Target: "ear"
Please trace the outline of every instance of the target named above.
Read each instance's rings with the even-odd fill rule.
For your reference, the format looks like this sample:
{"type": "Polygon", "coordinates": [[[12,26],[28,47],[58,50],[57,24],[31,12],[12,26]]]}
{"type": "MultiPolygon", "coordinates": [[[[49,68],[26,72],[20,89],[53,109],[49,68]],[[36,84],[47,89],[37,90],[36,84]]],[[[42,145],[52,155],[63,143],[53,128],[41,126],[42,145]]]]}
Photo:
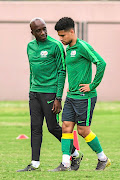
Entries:
{"type": "Polygon", "coordinates": [[[74,29],[70,29],[71,34],[74,34],[74,29]]]}
{"type": "Polygon", "coordinates": [[[33,31],[31,29],[31,34],[34,35],[33,31]]]}

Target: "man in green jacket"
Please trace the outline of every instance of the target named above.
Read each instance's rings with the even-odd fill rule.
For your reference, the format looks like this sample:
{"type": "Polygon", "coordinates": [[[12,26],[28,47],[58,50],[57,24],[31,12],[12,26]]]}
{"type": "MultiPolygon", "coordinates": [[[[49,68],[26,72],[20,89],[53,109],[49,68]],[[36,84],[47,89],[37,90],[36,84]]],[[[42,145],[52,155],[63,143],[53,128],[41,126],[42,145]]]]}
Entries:
{"type": "Polygon", "coordinates": [[[96,88],[101,81],[103,76],[106,64],[105,62],[99,54],[86,42],[77,38],[75,34],[74,25],[74,21],[68,17],[61,18],[56,24],[55,29],[57,31],[61,41],[64,45],[68,45],[66,51],[66,65],[68,73],[68,77],[69,89],[64,106],[62,117],[63,124],[62,125],[62,150],[63,154],[62,159],[62,163],[56,168],[51,171],[60,171],[71,170],[70,163],[70,154],[73,142],[73,129],[76,123],[77,127],[78,134],[84,138],[86,142],[90,147],[97,155],[98,159],[98,163],[96,169],[97,170],[103,170],[112,163],[110,161],[104,153],[97,137],[91,130],[90,126],[91,124],[92,116],[95,105],[97,99],[97,95],[96,88]],[[92,63],[96,64],[96,73],[94,78],[92,82],[92,63]]]}
{"type": "MultiPolygon", "coordinates": [[[[62,43],[58,41],[47,35],[47,31],[46,24],[43,19],[39,18],[35,18],[31,20],[30,25],[32,35],[36,38],[30,42],[27,47],[27,52],[29,61],[30,69],[30,85],[29,102],[31,121],[31,139],[32,159],[31,164],[25,168],[17,171],[18,172],[25,171],[29,171],[38,169],[40,165],[40,150],[42,142],[42,129],[44,117],[45,117],[47,125],[49,132],[55,136],[60,142],[61,140],[62,132],[62,128],[60,127],[56,117],[60,112],[62,108],[61,104],[62,96],[64,85],[66,74],[65,59],[64,61],[65,56],[64,49],[62,43]]],[[[72,152],[73,156],[71,160],[75,162],[74,165],[75,165],[74,170],[78,169],[81,158],[74,146],[72,152]]]]}

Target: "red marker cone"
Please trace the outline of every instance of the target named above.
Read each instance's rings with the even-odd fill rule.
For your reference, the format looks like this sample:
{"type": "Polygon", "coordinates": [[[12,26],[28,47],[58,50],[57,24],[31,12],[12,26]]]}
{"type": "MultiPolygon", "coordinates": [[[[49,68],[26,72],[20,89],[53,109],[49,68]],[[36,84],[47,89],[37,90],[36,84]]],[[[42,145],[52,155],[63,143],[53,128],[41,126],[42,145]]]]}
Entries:
{"type": "Polygon", "coordinates": [[[74,130],[73,133],[74,137],[73,144],[77,150],[80,150],[78,139],[77,135],[77,131],[74,130]]]}
{"type": "Polygon", "coordinates": [[[20,135],[15,139],[28,139],[28,137],[26,135],[22,134],[20,135]]]}

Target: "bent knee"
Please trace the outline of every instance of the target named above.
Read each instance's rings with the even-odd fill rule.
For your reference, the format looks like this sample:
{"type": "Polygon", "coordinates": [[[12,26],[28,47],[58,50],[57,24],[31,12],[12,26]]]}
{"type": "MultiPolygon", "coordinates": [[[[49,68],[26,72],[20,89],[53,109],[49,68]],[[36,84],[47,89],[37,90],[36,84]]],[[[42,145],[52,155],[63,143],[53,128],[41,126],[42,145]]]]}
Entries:
{"type": "Polygon", "coordinates": [[[62,128],[62,133],[72,133],[73,131],[73,130],[75,123],[73,122],[67,121],[63,121],[62,128]]]}
{"type": "Polygon", "coordinates": [[[54,128],[48,128],[48,130],[52,135],[54,132],[54,128]]]}
{"type": "Polygon", "coordinates": [[[79,126],[78,128],[77,126],[78,134],[84,138],[89,134],[91,130],[90,131],[90,127],[83,126],[79,126]]]}

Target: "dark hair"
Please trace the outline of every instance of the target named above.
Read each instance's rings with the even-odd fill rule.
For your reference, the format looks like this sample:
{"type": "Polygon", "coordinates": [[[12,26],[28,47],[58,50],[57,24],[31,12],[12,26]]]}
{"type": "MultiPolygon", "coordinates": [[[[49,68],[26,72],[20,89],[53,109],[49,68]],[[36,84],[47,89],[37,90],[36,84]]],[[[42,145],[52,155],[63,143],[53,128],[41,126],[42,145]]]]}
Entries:
{"type": "Polygon", "coordinates": [[[62,18],[56,23],[55,28],[56,31],[63,30],[68,30],[72,28],[74,29],[74,25],[75,27],[74,23],[73,19],[72,19],[68,17],[64,17],[62,18]]]}

